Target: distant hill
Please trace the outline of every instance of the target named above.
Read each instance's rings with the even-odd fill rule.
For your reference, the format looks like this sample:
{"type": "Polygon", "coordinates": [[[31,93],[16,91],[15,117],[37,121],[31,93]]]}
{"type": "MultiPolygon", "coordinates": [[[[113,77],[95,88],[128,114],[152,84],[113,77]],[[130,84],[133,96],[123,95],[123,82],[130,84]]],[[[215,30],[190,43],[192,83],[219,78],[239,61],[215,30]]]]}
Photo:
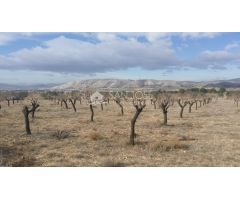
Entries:
{"type": "Polygon", "coordinates": [[[224,82],[215,83],[207,84],[206,87],[210,87],[219,88],[223,87],[224,88],[231,88],[235,89],[236,88],[240,88],[240,83],[235,83],[223,81],[224,82]]]}
{"type": "Polygon", "coordinates": [[[234,89],[239,88],[240,88],[240,78],[236,78],[238,79],[225,80],[211,81],[202,81],[198,82],[192,81],[182,81],[166,80],[162,80],[144,79],[140,80],[118,79],[94,79],[74,81],[70,82],[57,86],[50,88],[53,90],[80,90],[85,88],[89,86],[93,88],[105,90],[114,89],[120,89],[129,90],[137,88],[156,90],[160,89],[165,90],[172,90],[187,89],[195,87],[198,88],[204,87],[209,88],[221,88],[221,87],[234,89]]]}
{"type": "Polygon", "coordinates": [[[205,85],[207,86],[204,87],[210,87],[219,88],[223,87],[224,88],[231,88],[233,89],[240,88],[240,78],[235,78],[237,79],[223,80],[217,81],[213,81],[205,85]]]}
{"type": "Polygon", "coordinates": [[[144,79],[140,80],[120,79],[92,79],[75,81],[69,82],[62,84],[50,84],[28,85],[20,85],[0,84],[0,90],[58,90],[79,90],[83,89],[87,87],[91,87],[100,90],[112,90],[116,89],[125,90],[132,90],[137,88],[155,90],[170,90],[170,91],[182,89],[199,88],[203,87],[208,88],[219,88],[223,87],[229,89],[235,89],[240,88],[240,78],[228,80],[206,81],[202,81],[198,82],[192,81],[184,81],[164,80],[144,79]]]}
{"type": "Polygon", "coordinates": [[[70,82],[57,86],[51,88],[51,89],[56,90],[73,90],[78,89],[80,90],[85,88],[89,86],[93,88],[100,89],[122,89],[126,90],[129,89],[129,90],[137,88],[150,89],[157,90],[155,89],[174,90],[182,88],[189,88],[203,85],[199,82],[185,81],[162,80],[154,80],[150,79],[142,80],[138,80],[116,79],[91,79],[89,80],[82,80],[70,82]]]}

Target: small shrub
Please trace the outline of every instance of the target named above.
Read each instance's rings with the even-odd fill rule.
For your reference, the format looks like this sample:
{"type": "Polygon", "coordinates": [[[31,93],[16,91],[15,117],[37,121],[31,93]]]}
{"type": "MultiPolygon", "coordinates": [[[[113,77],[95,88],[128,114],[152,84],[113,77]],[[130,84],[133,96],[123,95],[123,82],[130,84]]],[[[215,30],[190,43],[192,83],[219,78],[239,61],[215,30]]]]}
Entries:
{"type": "Polygon", "coordinates": [[[59,140],[67,138],[70,136],[70,133],[66,131],[62,130],[59,130],[57,131],[52,135],[53,137],[58,139],[59,140]]]}

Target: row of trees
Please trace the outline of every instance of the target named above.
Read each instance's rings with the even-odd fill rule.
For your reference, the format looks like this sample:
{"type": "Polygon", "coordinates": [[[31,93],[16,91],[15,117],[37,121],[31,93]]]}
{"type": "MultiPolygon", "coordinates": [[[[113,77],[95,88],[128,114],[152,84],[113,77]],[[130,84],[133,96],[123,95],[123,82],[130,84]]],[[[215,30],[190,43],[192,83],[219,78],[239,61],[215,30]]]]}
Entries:
{"type": "Polygon", "coordinates": [[[12,105],[10,104],[14,105],[17,101],[17,103],[22,100],[28,96],[28,92],[20,91],[15,91],[9,92],[11,91],[4,91],[6,92],[1,92],[0,95],[0,110],[2,106],[1,104],[5,101],[6,102],[8,107],[12,105]]]}
{"type": "MultiPolygon", "coordinates": [[[[130,97],[123,95],[124,96],[115,95],[117,96],[112,95],[112,96],[106,93],[104,99],[103,99],[97,103],[101,106],[101,110],[103,110],[103,104],[108,104],[111,102],[115,103],[120,109],[122,117],[124,114],[124,108],[125,104],[132,104],[135,109],[134,115],[131,121],[131,125],[130,142],[133,146],[135,143],[136,134],[135,131],[135,125],[138,118],[146,106],[146,101],[150,101],[150,105],[154,105],[154,109],[160,109],[163,114],[163,125],[167,125],[168,119],[168,109],[173,106],[176,101],[180,108],[180,113],[179,115],[181,119],[185,108],[188,104],[189,108],[188,110],[190,114],[192,111],[192,107],[195,103],[195,108],[197,109],[211,102],[213,98],[217,99],[217,95],[213,94],[207,94],[191,92],[177,93],[161,92],[157,92],[159,93],[154,93],[150,95],[148,99],[146,99],[143,94],[140,99],[132,96],[130,97]]],[[[94,107],[97,105],[91,101],[91,97],[92,91],[85,91],[85,93],[75,92],[66,92],[68,93],[60,92],[59,93],[55,92],[42,95],[45,98],[55,102],[55,103],[65,107],[67,109],[69,109],[68,103],[71,103],[72,107],[75,112],[77,111],[76,107],[76,103],[78,100],[81,105],[83,101],[89,105],[91,115],[90,119],[93,123],[94,119],[94,107]]]]}
{"type": "MultiPolygon", "coordinates": [[[[53,101],[55,104],[65,108],[66,109],[70,109],[69,104],[71,104],[72,109],[77,113],[76,103],[79,102],[79,104],[86,103],[89,107],[91,115],[90,119],[93,123],[94,119],[94,107],[98,106],[98,103],[101,107],[101,110],[103,110],[103,104],[115,103],[120,109],[122,117],[124,114],[124,108],[125,104],[132,104],[135,110],[135,112],[131,121],[130,143],[134,146],[136,137],[135,126],[136,122],[140,115],[146,107],[149,101],[149,106],[153,106],[154,109],[160,109],[163,114],[163,125],[167,126],[168,120],[168,111],[170,107],[177,103],[180,109],[179,117],[182,118],[183,116],[184,110],[188,105],[188,112],[191,113],[192,111],[192,107],[194,104],[196,110],[201,107],[213,101],[213,99],[217,100],[218,95],[214,94],[207,94],[192,92],[180,92],[176,93],[162,92],[153,93],[148,96],[147,97],[143,95],[136,96],[116,96],[105,93],[104,98],[97,103],[92,101],[91,97],[92,91],[87,90],[82,92],[51,92],[42,93],[42,96],[50,101],[53,101]]],[[[25,121],[25,125],[27,134],[31,134],[29,119],[30,113],[34,120],[35,112],[40,105],[37,98],[31,98],[30,105],[24,106],[22,111],[24,116],[25,121]]]]}
{"type": "Polygon", "coordinates": [[[234,101],[234,105],[235,103],[237,107],[239,106],[240,96],[240,91],[230,91],[226,93],[227,98],[233,100],[234,101]]]}
{"type": "Polygon", "coordinates": [[[179,93],[191,92],[198,93],[208,94],[206,93],[215,94],[219,94],[221,97],[227,90],[224,88],[219,88],[218,90],[214,88],[206,89],[208,88],[192,88],[188,89],[181,89],[180,88],[179,93]]]}

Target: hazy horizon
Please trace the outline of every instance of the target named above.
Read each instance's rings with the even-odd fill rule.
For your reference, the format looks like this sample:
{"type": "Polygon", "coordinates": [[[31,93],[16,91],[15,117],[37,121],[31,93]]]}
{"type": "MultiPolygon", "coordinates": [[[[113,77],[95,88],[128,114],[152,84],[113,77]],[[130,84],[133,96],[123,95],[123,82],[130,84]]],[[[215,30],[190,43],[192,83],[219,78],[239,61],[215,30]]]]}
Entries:
{"type": "Polygon", "coordinates": [[[21,84],[19,85],[23,86],[46,85],[59,85],[71,82],[75,82],[87,80],[132,80],[136,81],[141,80],[148,80],[165,81],[170,81],[187,82],[208,82],[221,81],[225,81],[237,79],[240,79],[240,78],[235,77],[237,78],[225,79],[221,79],[203,80],[179,80],[161,79],[141,79],[121,78],[94,78],[84,79],[72,80],[64,82],[54,83],[55,82],[43,83],[45,82],[39,83],[8,83],[0,82],[0,84],[11,85],[15,86],[21,84]]]}

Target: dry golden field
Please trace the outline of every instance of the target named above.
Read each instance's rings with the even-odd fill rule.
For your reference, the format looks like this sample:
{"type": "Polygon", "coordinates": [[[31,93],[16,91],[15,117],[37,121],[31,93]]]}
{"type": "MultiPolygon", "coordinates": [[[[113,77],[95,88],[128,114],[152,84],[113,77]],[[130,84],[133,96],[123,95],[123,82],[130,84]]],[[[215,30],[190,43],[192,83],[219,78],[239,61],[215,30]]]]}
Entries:
{"type": "Polygon", "coordinates": [[[240,166],[240,110],[233,103],[233,101],[219,98],[216,103],[213,102],[196,110],[194,105],[190,114],[187,106],[184,111],[183,119],[179,118],[179,108],[177,104],[169,108],[168,122],[168,126],[162,126],[163,115],[160,109],[155,109],[149,103],[141,114],[136,124],[136,129],[137,137],[135,146],[129,145],[130,127],[130,121],[135,112],[135,108],[130,104],[124,104],[124,116],[121,116],[120,109],[116,103],[112,102],[105,106],[102,112],[100,105],[94,108],[95,113],[94,122],[90,122],[90,111],[88,105],[77,102],[77,111],[76,113],[71,109],[66,110],[55,103],[47,100],[40,99],[40,108],[34,120],[30,119],[30,124],[33,135],[27,136],[24,129],[24,119],[22,111],[23,104],[28,104],[27,101],[12,105],[8,108],[6,102],[2,102],[2,108],[0,111],[0,164],[4,166],[240,166]],[[57,134],[62,131],[62,135],[57,134]]]}

